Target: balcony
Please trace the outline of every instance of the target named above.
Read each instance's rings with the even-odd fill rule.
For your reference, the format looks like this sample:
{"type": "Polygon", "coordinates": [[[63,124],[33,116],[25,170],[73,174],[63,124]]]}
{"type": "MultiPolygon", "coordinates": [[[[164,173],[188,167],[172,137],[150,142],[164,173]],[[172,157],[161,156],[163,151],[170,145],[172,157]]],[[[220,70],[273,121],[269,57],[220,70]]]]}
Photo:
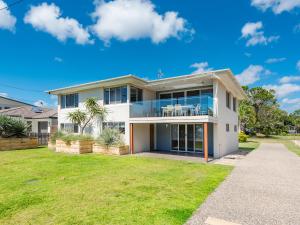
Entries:
{"type": "Polygon", "coordinates": [[[213,99],[211,96],[203,95],[205,96],[190,97],[171,99],[165,99],[144,101],[132,103],[130,107],[130,118],[136,118],[169,117],[167,118],[174,117],[181,117],[204,116],[213,116],[213,99]]]}

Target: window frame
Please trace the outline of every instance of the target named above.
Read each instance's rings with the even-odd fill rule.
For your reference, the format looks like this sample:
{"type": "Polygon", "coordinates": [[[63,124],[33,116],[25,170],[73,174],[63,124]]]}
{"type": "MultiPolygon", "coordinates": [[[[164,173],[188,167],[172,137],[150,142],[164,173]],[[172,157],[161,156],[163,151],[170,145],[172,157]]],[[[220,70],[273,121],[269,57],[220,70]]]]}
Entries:
{"type": "Polygon", "coordinates": [[[124,104],[126,104],[128,99],[127,89],[127,85],[123,85],[121,86],[111,87],[107,87],[103,89],[103,101],[104,105],[124,104]],[[112,100],[112,93],[114,98],[112,100]]]}
{"type": "Polygon", "coordinates": [[[226,125],[226,132],[230,132],[230,126],[228,122],[226,125]]]}
{"type": "Polygon", "coordinates": [[[79,102],[79,94],[77,93],[71,93],[73,94],[69,94],[61,95],[60,98],[60,105],[61,109],[70,108],[78,108],[79,102]]]}
{"type": "Polygon", "coordinates": [[[143,100],[144,95],[143,91],[144,93],[143,89],[138,88],[134,86],[130,86],[130,103],[142,102],[143,100]],[[133,89],[135,92],[134,96],[133,94],[133,89]],[[135,100],[132,99],[134,98],[135,100]]]}
{"type": "Polygon", "coordinates": [[[237,110],[237,101],[236,97],[233,97],[232,103],[233,105],[233,111],[236,112],[237,110]]]}
{"type": "Polygon", "coordinates": [[[111,129],[115,129],[120,130],[118,131],[122,134],[125,134],[125,122],[123,121],[118,121],[114,122],[110,121],[111,122],[103,122],[102,125],[102,129],[108,128],[111,129]]]}
{"type": "Polygon", "coordinates": [[[234,132],[237,132],[237,125],[234,125],[234,132]]]}
{"type": "Polygon", "coordinates": [[[226,107],[229,109],[231,109],[231,93],[228,91],[226,91],[226,107]]]}
{"type": "Polygon", "coordinates": [[[79,133],[79,126],[78,124],[70,123],[60,123],[59,126],[60,130],[69,132],[73,133],[77,133],[75,134],[79,133]],[[66,126],[66,125],[70,127],[70,130],[69,131],[65,130],[66,126]]]}

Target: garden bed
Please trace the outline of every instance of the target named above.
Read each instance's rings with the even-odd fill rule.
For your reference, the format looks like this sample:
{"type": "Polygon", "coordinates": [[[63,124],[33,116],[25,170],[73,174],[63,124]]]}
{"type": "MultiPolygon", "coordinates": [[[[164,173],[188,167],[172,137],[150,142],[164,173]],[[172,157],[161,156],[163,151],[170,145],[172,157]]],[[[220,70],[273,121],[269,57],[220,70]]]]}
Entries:
{"type": "Polygon", "coordinates": [[[0,138],[0,151],[11,150],[28,149],[37,148],[38,146],[38,139],[36,138],[29,137],[27,138],[0,138]]]}
{"type": "Polygon", "coordinates": [[[75,154],[91,153],[93,149],[92,148],[94,142],[91,140],[76,140],[68,142],[66,142],[62,140],[56,140],[56,144],[55,148],[56,152],[72,153],[75,154]]]}
{"type": "Polygon", "coordinates": [[[56,148],[56,143],[52,143],[50,140],[48,143],[48,148],[52,150],[55,150],[56,148]]]}
{"type": "Polygon", "coordinates": [[[129,146],[119,146],[121,147],[109,146],[107,147],[97,143],[93,144],[93,152],[95,153],[99,153],[111,155],[124,155],[129,154],[129,146]]]}

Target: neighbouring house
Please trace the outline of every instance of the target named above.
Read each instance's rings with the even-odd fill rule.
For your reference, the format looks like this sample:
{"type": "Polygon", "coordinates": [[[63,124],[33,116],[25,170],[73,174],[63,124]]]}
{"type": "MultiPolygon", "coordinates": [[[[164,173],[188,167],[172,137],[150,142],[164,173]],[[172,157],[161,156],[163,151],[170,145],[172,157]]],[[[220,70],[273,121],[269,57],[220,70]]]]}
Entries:
{"type": "Polygon", "coordinates": [[[2,96],[0,96],[0,110],[4,109],[8,109],[16,107],[25,106],[33,106],[33,105],[23,102],[10,98],[2,96]]]}
{"type": "Polygon", "coordinates": [[[4,115],[8,116],[22,120],[27,123],[28,127],[28,132],[32,134],[49,134],[55,132],[57,129],[57,125],[58,121],[57,116],[57,110],[55,109],[44,108],[35,106],[19,106],[21,107],[17,107],[6,109],[0,110],[0,115],[4,115]]]}
{"type": "Polygon", "coordinates": [[[107,127],[119,129],[124,135],[125,142],[130,146],[131,153],[150,151],[169,151],[191,153],[198,153],[206,158],[209,156],[217,158],[227,154],[238,149],[238,132],[239,128],[238,111],[239,101],[247,97],[230,69],[225,69],[198,74],[194,74],[150,81],[130,75],[52,90],[47,93],[58,96],[58,122],[60,130],[66,129],[75,133],[79,132],[78,125],[70,123],[67,114],[76,109],[84,109],[84,101],[90,97],[96,97],[101,105],[105,106],[108,112],[106,120],[102,123],[98,120],[93,121],[92,125],[86,132],[98,136],[103,128],[107,127]]]}

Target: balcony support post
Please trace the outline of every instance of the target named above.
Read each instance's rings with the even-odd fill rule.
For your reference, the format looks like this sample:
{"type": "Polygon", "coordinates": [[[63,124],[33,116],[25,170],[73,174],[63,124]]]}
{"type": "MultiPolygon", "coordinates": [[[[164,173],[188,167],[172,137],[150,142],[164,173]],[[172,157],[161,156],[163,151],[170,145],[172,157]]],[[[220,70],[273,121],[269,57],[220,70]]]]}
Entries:
{"type": "Polygon", "coordinates": [[[203,134],[204,136],[204,146],[203,144],[204,150],[204,159],[207,163],[208,161],[208,123],[205,123],[203,124],[204,128],[203,134]]]}
{"type": "Polygon", "coordinates": [[[133,123],[130,123],[130,153],[133,154],[134,154],[134,128],[133,123]]]}

